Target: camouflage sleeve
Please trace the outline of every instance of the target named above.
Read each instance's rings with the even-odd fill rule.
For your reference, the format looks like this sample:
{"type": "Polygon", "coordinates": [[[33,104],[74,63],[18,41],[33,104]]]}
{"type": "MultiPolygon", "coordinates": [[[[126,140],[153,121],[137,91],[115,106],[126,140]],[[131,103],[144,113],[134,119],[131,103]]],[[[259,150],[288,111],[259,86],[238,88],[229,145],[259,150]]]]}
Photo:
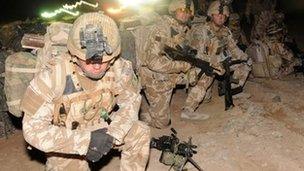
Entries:
{"type": "Polygon", "coordinates": [[[118,145],[123,143],[124,138],[131,128],[134,123],[138,120],[138,114],[141,102],[140,87],[139,83],[136,76],[133,71],[132,66],[130,62],[122,59],[120,61],[116,61],[115,72],[115,77],[117,81],[116,83],[115,90],[116,90],[115,94],[117,94],[116,99],[117,104],[119,107],[118,111],[112,114],[113,116],[111,117],[112,121],[108,128],[108,133],[116,139],[116,144],[118,145]]]}
{"type": "Polygon", "coordinates": [[[166,73],[170,74],[171,73],[175,73],[186,72],[190,67],[189,63],[178,61],[174,61],[170,59],[165,55],[163,53],[163,48],[165,44],[170,46],[172,47],[175,45],[170,41],[169,34],[170,33],[166,33],[166,31],[161,28],[157,28],[150,34],[152,35],[149,39],[148,46],[147,44],[146,55],[146,64],[149,69],[155,71],[155,72],[166,73]]]}
{"type": "Polygon", "coordinates": [[[23,119],[23,134],[25,139],[29,144],[38,149],[45,152],[54,152],[72,154],[78,154],[82,155],[86,154],[89,145],[90,137],[90,132],[81,131],[75,130],[70,130],[63,127],[56,126],[52,124],[54,105],[53,101],[55,97],[56,91],[57,89],[51,88],[55,85],[53,79],[53,74],[57,72],[49,68],[45,68],[31,81],[30,85],[27,89],[24,97],[23,98],[24,103],[25,115],[23,119]]]}
{"type": "Polygon", "coordinates": [[[228,41],[228,50],[231,52],[232,56],[233,59],[237,59],[246,60],[248,59],[248,55],[241,50],[237,45],[235,39],[234,41],[233,36],[231,32],[229,30],[228,41]]]}
{"type": "Polygon", "coordinates": [[[25,139],[29,144],[38,149],[46,153],[51,152],[73,154],[86,155],[89,144],[90,138],[90,132],[84,131],[66,129],[65,127],[56,126],[52,124],[52,116],[53,104],[49,103],[44,103],[39,109],[36,114],[32,115],[25,115],[23,119],[23,135],[25,139]]]}

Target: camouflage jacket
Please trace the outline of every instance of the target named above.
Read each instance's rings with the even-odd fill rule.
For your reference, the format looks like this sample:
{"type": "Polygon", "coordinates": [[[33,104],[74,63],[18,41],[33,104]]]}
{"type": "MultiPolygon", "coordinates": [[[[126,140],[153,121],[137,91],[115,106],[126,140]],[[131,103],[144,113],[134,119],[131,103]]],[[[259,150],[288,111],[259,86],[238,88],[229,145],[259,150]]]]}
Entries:
{"type": "Polygon", "coordinates": [[[174,61],[172,60],[164,54],[163,49],[164,45],[167,45],[173,47],[184,42],[186,38],[188,27],[179,23],[174,18],[165,15],[161,17],[151,30],[148,40],[145,51],[145,55],[141,61],[143,64],[140,72],[141,80],[143,86],[146,84],[157,86],[161,89],[169,89],[174,87],[177,82],[177,77],[182,73],[187,71],[191,66],[187,63],[179,61],[174,61]]]}
{"type": "Polygon", "coordinates": [[[138,113],[141,101],[141,97],[139,93],[140,89],[138,82],[133,72],[131,63],[121,58],[117,59],[111,66],[102,79],[97,81],[93,81],[75,71],[75,66],[71,61],[70,55],[65,54],[66,57],[57,58],[50,62],[50,65],[40,71],[38,75],[32,80],[26,92],[21,105],[25,113],[23,120],[23,131],[25,140],[33,146],[45,152],[52,152],[83,155],[86,154],[90,140],[91,131],[106,127],[109,134],[115,138],[115,144],[118,145],[122,144],[125,136],[130,129],[134,121],[138,120],[138,113]],[[112,121],[109,126],[100,116],[109,115],[112,121]],[[119,109],[113,112],[115,105],[118,105],[119,109]]]}
{"type": "Polygon", "coordinates": [[[226,50],[230,53],[233,59],[242,59],[246,60],[248,57],[243,51],[239,49],[234,40],[231,32],[228,28],[224,26],[220,28],[215,27],[212,23],[213,22],[209,22],[205,24],[197,25],[196,27],[192,28],[189,38],[190,45],[194,48],[198,50],[198,56],[202,59],[207,61],[210,62],[213,67],[221,68],[220,62],[224,59],[223,52],[226,50]]]}
{"type": "Polygon", "coordinates": [[[173,73],[179,73],[185,71],[188,65],[184,62],[170,60],[167,56],[163,54],[163,49],[164,45],[168,45],[174,47],[179,44],[183,43],[186,37],[186,33],[188,29],[186,26],[179,24],[177,20],[169,16],[162,16],[159,22],[156,23],[156,27],[151,31],[147,44],[146,55],[144,64],[151,70],[156,72],[168,74],[173,73]]]}

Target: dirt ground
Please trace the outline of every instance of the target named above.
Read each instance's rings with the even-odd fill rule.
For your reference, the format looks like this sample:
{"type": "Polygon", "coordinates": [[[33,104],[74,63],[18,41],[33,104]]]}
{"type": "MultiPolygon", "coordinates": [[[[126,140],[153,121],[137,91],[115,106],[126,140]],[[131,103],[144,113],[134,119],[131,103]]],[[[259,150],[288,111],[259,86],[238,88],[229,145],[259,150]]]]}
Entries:
{"type": "MultiPolygon", "coordinates": [[[[180,115],[182,105],[186,96],[185,90],[181,89],[176,91],[172,100],[173,122],[172,126],[176,129],[180,138],[186,141],[189,136],[193,137],[193,143],[198,146],[198,154],[194,155],[193,159],[205,170],[215,171],[220,170],[230,171],[253,170],[258,170],[269,171],[304,170],[304,77],[299,75],[296,79],[293,75],[282,80],[250,79],[246,85],[244,93],[235,97],[235,103],[236,107],[229,111],[225,112],[223,98],[217,97],[215,90],[213,94],[212,102],[200,105],[199,111],[210,116],[207,120],[193,121],[181,120],[180,115]]],[[[7,170],[14,171],[29,170],[34,171],[43,170],[45,159],[42,153],[36,150],[30,150],[26,148],[26,144],[23,139],[21,129],[7,139],[0,139],[0,170],[7,170]]],[[[147,171],[164,170],[168,170],[168,167],[158,162],[160,155],[159,151],[152,149],[147,171]]],[[[104,159],[102,170],[119,170],[119,153],[113,151],[112,158],[104,159]]],[[[152,129],[153,137],[158,137],[165,134],[170,135],[170,128],[162,130],[152,129]]],[[[196,170],[190,163],[185,166],[189,170],[196,170]]]]}

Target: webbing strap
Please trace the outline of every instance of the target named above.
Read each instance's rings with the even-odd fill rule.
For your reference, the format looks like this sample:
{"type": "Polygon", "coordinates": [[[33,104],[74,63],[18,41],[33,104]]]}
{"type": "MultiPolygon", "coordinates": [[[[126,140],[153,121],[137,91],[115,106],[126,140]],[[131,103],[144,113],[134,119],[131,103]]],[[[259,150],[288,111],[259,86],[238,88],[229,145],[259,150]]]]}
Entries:
{"type": "Polygon", "coordinates": [[[20,104],[21,100],[22,99],[17,99],[19,100],[8,101],[6,102],[8,106],[15,106],[20,104]]]}
{"type": "Polygon", "coordinates": [[[6,65],[5,69],[7,73],[7,71],[12,72],[27,73],[37,73],[39,70],[36,68],[25,68],[11,67],[7,67],[6,65]]]}

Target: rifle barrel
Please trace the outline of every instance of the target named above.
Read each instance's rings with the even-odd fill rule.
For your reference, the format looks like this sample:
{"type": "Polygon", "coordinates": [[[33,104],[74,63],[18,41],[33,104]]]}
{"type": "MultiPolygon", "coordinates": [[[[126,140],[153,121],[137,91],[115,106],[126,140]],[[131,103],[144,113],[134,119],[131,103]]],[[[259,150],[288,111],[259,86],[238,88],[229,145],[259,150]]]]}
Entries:
{"type": "Polygon", "coordinates": [[[193,164],[194,167],[195,165],[195,169],[196,167],[199,171],[203,171],[203,169],[190,157],[187,158],[189,162],[193,164]]]}

